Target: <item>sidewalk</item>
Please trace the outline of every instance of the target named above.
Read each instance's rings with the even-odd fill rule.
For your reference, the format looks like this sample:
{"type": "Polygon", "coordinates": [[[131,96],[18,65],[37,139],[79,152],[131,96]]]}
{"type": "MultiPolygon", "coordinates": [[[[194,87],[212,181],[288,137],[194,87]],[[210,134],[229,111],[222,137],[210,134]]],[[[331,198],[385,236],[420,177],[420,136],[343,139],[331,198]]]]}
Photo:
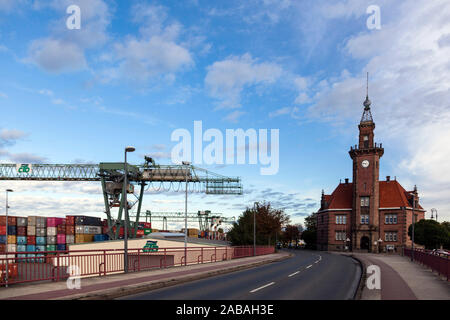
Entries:
{"type": "Polygon", "coordinates": [[[191,265],[184,267],[172,267],[164,269],[106,276],[102,277],[85,278],[81,279],[81,289],[68,290],[66,281],[45,283],[23,284],[13,285],[8,288],[0,287],[0,299],[13,300],[37,300],[60,299],[112,299],[117,297],[141,292],[172,285],[248,268],[288,258],[290,255],[287,253],[277,253],[261,256],[243,258],[212,263],[191,265]]]}
{"type": "Polygon", "coordinates": [[[364,278],[363,288],[361,294],[361,300],[450,300],[450,285],[447,281],[443,281],[429,269],[416,263],[411,262],[410,258],[397,255],[358,253],[354,253],[349,255],[351,255],[362,263],[364,268],[364,275],[367,270],[367,266],[372,265],[376,265],[380,267],[381,273],[381,290],[374,289],[370,290],[366,287],[364,278]]]}

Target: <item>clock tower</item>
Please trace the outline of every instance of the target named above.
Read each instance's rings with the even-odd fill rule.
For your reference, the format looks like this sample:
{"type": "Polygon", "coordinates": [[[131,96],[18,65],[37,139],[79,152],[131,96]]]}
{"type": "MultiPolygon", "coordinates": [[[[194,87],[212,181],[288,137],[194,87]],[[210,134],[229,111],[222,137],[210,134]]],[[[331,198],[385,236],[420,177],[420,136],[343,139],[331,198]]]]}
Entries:
{"type": "Polygon", "coordinates": [[[371,103],[367,94],[364,103],[364,109],[359,126],[359,143],[350,149],[349,153],[353,163],[353,205],[351,219],[351,245],[353,249],[357,249],[368,250],[374,252],[376,249],[374,242],[381,238],[380,229],[379,204],[379,161],[384,152],[381,144],[377,145],[374,141],[374,134],[375,124],[373,120],[370,108],[371,103]]]}

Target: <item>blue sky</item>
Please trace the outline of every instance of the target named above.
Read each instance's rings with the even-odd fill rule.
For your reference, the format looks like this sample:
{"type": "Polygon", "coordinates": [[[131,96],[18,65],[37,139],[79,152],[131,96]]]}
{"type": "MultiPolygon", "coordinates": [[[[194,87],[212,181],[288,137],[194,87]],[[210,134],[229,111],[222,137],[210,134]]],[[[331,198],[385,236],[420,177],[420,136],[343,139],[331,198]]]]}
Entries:
{"type": "MultiPolygon", "coordinates": [[[[204,130],[215,127],[225,134],[226,129],[279,129],[280,164],[278,174],[271,176],[260,175],[260,165],[201,166],[221,174],[242,177],[245,193],[242,197],[192,195],[189,205],[190,211],[209,210],[236,217],[255,201],[270,201],[290,214],[293,222],[302,222],[304,217],[318,208],[321,189],[330,194],[342,178],[351,178],[351,162],[347,150],[357,142],[357,128],[365,95],[365,73],[370,72],[370,95],[376,128],[376,140],[386,147],[379,176],[394,175],[407,190],[417,184],[425,209],[436,208],[440,216],[449,218],[450,172],[448,155],[450,109],[449,104],[450,5],[445,1],[378,1],[381,15],[381,29],[369,29],[367,25],[369,1],[300,1],[286,0],[216,1],[152,1],[62,0],[58,1],[0,0],[0,156],[2,162],[72,163],[122,161],[124,145],[134,145],[137,151],[130,155],[130,163],[141,163],[145,154],[154,156],[160,164],[170,163],[170,152],[175,144],[170,138],[174,129],[183,128],[193,132],[194,120],[202,120],[204,130]],[[67,8],[72,3],[81,8],[81,30],[70,30],[66,28],[67,8]]],[[[35,213],[53,215],[80,213],[100,214],[103,210],[99,186],[95,184],[15,183],[16,215],[35,213]]],[[[183,211],[183,194],[152,194],[146,196],[144,208],[156,211],[183,211]]]]}

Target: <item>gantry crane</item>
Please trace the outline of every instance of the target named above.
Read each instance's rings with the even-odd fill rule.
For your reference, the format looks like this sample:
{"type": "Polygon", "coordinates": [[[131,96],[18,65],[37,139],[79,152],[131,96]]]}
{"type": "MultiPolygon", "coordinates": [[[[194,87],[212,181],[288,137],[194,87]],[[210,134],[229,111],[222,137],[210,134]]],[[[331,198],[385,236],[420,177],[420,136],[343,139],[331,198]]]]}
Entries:
{"type": "Polygon", "coordinates": [[[136,237],[137,225],[139,221],[145,187],[153,185],[154,189],[167,191],[174,188],[174,183],[186,183],[200,187],[196,191],[208,194],[231,195],[242,195],[243,191],[240,177],[226,177],[192,165],[157,165],[151,157],[146,157],[143,165],[133,165],[127,164],[128,178],[128,186],[123,183],[125,176],[125,163],[120,162],[93,164],[0,164],[0,180],[41,181],[100,181],[101,183],[108,225],[108,233],[111,239],[118,239],[120,230],[124,223],[121,218],[126,204],[129,210],[136,205],[136,221],[129,227],[130,232],[134,226],[134,234],[130,233],[130,237],[136,237]],[[125,192],[133,194],[137,200],[125,204],[125,192]],[[112,207],[118,207],[118,219],[113,219],[111,212],[112,207]],[[135,193],[135,185],[139,185],[139,192],[135,193]],[[163,187],[165,183],[170,183],[168,188],[163,187]],[[154,187],[154,183],[159,184],[159,188],[154,187]]]}
{"type": "MultiPolygon", "coordinates": [[[[187,220],[191,222],[199,222],[199,230],[204,231],[208,231],[212,225],[225,223],[226,224],[231,224],[236,221],[235,217],[225,217],[221,214],[217,213],[212,213],[208,210],[204,211],[199,211],[196,213],[187,213],[187,220]]],[[[185,212],[154,212],[147,210],[143,215],[146,222],[159,221],[163,221],[163,230],[164,228],[164,222],[167,227],[167,221],[169,220],[172,222],[185,222],[185,212]]],[[[137,214],[130,214],[130,217],[137,217],[137,214]]]]}

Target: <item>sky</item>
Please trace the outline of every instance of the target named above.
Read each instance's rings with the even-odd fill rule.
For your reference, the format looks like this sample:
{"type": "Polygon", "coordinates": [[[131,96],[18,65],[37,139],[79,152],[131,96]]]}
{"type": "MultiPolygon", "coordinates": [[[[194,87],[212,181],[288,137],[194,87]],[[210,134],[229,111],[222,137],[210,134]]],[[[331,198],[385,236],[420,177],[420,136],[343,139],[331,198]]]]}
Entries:
{"type": "MultiPolygon", "coordinates": [[[[198,166],[223,175],[241,177],[244,189],[242,196],[189,195],[188,211],[210,210],[228,217],[237,217],[256,201],[266,201],[290,215],[292,223],[302,223],[304,218],[319,208],[321,190],[330,195],[342,179],[352,177],[352,163],[347,151],[357,143],[358,128],[366,92],[366,73],[369,72],[369,94],[373,118],[376,124],[375,139],[386,149],[380,163],[380,180],[388,175],[395,178],[409,191],[417,184],[422,205],[430,216],[432,208],[436,208],[441,222],[450,218],[450,2],[443,0],[388,1],[384,0],[310,1],[278,0],[218,1],[202,0],[168,1],[58,0],[0,0],[0,163],[94,163],[123,161],[124,146],[133,145],[137,150],[129,155],[129,163],[141,164],[145,155],[153,156],[158,164],[171,164],[171,150],[178,144],[170,138],[176,129],[187,129],[194,137],[194,121],[202,121],[203,131],[216,128],[224,137],[227,129],[254,129],[260,139],[262,130],[279,131],[279,141],[268,149],[279,154],[279,166],[275,174],[261,175],[262,160],[252,165],[247,157],[245,164],[202,164],[198,166]],[[66,22],[74,12],[65,10],[73,4],[80,8],[80,29],[69,29],[66,22]],[[379,28],[370,28],[373,11],[368,10],[370,5],[379,7],[379,28]]],[[[104,217],[100,184],[84,182],[2,182],[0,188],[13,188],[15,192],[10,195],[10,214],[60,216],[68,214],[90,214],[104,217]]],[[[183,212],[185,195],[180,192],[158,192],[147,190],[142,209],[157,212],[183,212]]]]}

